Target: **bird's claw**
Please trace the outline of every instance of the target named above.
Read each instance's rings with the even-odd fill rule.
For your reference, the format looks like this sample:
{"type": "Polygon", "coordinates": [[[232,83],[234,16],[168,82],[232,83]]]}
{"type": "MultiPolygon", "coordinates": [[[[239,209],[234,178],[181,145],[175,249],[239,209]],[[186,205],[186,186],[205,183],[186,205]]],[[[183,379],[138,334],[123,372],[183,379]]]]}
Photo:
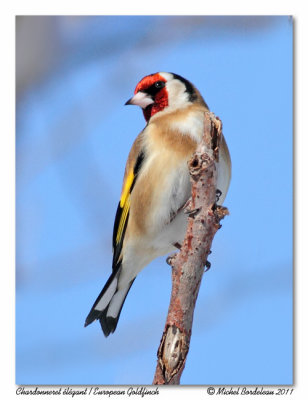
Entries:
{"type": "Polygon", "coordinates": [[[166,260],[167,264],[170,264],[168,265],[173,266],[172,261],[176,258],[174,257],[178,254],[176,253],[171,254],[170,256],[168,256],[166,260]]]}
{"type": "Polygon", "coordinates": [[[218,189],[216,189],[216,204],[218,202],[222,194],[222,191],[218,189]]]}
{"type": "Polygon", "coordinates": [[[193,209],[191,208],[192,206],[192,198],[190,197],[182,208],[183,208],[185,214],[189,215],[188,216],[193,218],[201,209],[201,207],[193,209]]]}
{"type": "Polygon", "coordinates": [[[211,263],[207,260],[205,264],[206,269],[205,270],[204,272],[207,272],[211,267],[211,263]]]}
{"type": "Polygon", "coordinates": [[[201,208],[202,207],[197,207],[199,208],[196,208],[192,210],[191,209],[187,210],[184,211],[185,214],[188,214],[189,217],[194,218],[196,214],[197,215],[200,212],[201,208]]]}
{"type": "Polygon", "coordinates": [[[191,210],[192,201],[192,197],[190,197],[182,207],[182,210],[183,208],[185,214],[189,214],[189,213],[191,210]]]}

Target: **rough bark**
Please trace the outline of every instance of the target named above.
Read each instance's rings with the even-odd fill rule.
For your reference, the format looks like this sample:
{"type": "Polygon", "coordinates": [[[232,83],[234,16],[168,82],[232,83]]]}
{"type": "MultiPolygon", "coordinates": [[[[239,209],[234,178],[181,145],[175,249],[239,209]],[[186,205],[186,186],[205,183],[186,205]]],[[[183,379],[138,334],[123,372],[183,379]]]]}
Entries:
{"type": "Polygon", "coordinates": [[[172,293],[166,322],[157,355],[158,359],[153,384],[179,384],[189,349],[192,327],[194,309],[205,266],[209,265],[207,258],[210,253],[212,242],[215,234],[220,227],[220,220],[229,213],[227,209],[216,205],[216,188],[217,176],[216,163],[219,158],[219,150],[221,139],[221,122],[213,113],[205,113],[204,133],[202,141],[198,147],[196,152],[188,163],[192,185],[192,197],[187,210],[189,216],[186,236],[179,253],[168,259],[168,263],[172,266],[172,293]]]}

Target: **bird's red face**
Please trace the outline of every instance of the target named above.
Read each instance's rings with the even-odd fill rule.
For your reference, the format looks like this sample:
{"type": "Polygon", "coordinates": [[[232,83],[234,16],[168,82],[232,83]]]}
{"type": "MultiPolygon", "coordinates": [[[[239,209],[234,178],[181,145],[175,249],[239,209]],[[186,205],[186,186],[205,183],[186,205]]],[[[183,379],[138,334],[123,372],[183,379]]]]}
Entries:
{"type": "Polygon", "coordinates": [[[125,104],[139,105],[142,109],[144,116],[147,121],[155,114],[163,109],[168,106],[168,92],[165,86],[167,81],[163,76],[158,73],[154,73],[156,74],[149,75],[143,78],[138,84],[134,92],[134,96],[125,104]]]}

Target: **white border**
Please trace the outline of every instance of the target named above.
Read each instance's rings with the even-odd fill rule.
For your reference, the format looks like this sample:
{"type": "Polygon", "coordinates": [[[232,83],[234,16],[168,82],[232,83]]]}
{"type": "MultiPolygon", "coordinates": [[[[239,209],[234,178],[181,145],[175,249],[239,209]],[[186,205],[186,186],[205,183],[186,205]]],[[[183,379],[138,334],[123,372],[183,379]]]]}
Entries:
{"type": "MultiPolygon", "coordinates": [[[[215,3],[191,0],[181,5],[176,2],[157,0],[153,3],[131,0],[127,2],[118,1],[112,6],[107,6],[103,1],[93,0],[89,2],[63,1],[55,0],[48,2],[29,0],[25,1],[11,1],[9,5],[1,6],[0,38],[1,42],[1,123],[1,166],[0,170],[1,194],[1,266],[2,270],[1,305],[1,319],[2,323],[1,336],[1,397],[8,399],[16,396],[14,363],[15,345],[14,340],[15,306],[15,276],[15,174],[14,170],[15,160],[14,134],[15,130],[15,15],[47,15],[51,14],[88,15],[117,15],[121,14],[140,15],[154,14],[159,15],[193,15],[197,14],[216,15],[293,15],[295,19],[295,115],[295,169],[296,173],[295,200],[296,220],[295,229],[296,297],[295,380],[295,390],[291,398],[296,399],[305,398],[305,384],[307,372],[307,306],[307,294],[308,288],[307,275],[308,265],[304,250],[307,245],[307,237],[305,230],[307,222],[307,157],[306,152],[308,147],[307,140],[308,135],[306,109],[308,104],[303,101],[307,94],[307,76],[308,72],[307,57],[307,18],[304,2],[300,0],[286,1],[271,1],[260,0],[256,2],[221,0],[215,3]]],[[[170,399],[174,395],[204,399],[206,395],[204,389],[184,387],[180,389],[169,388],[168,392],[163,391],[170,399]]]]}

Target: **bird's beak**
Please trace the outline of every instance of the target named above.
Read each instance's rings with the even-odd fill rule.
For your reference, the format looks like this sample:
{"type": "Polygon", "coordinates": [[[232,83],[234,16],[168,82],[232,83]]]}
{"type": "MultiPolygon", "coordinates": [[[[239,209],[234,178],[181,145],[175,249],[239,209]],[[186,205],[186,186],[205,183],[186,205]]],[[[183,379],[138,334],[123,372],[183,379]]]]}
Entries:
{"type": "Polygon", "coordinates": [[[143,92],[138,92],[130,99],[124,104],[127,105],[137,105],[141,107],[143,109],[147,107],[149,105],[154,103],[154,101],[147,93],[143,92]]]}

